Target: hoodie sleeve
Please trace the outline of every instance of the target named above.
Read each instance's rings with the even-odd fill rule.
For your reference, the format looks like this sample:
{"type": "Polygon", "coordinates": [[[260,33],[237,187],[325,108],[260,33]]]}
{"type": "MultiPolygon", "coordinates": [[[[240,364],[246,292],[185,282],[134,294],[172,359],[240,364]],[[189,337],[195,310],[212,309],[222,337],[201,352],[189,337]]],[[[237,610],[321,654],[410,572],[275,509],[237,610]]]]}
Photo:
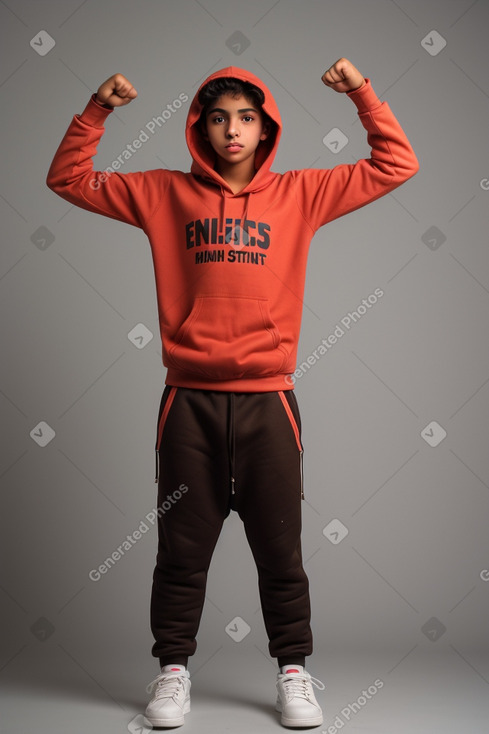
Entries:
{"type": "Polygon", "coordinates": [[[166,179],[166,171],[159,169],[151,171],[130,173],[95,171],[93,167],[93,158],[96,153],[98,144],[105,131],[104,123],[113,108],[96,102],[94,93],[82,114],[74,116],[54,156],[47,175],[46,183],[49,188],[64,199],[82,208],[144,229],[144,224],[152,215],[161,200],[166,179]]]}
{"type": "Polygon", "coordinates": [[[380,101],[371,86],[370,80],[366,79],[365,85],[360,89],[347,93],[357,107],[359,118],[367,133],[367,140],[371,150],[370,158],[361,159],[354,164],[340,164],[331,169],[306,169],[296,172],[296,188],[298,205],[305,219],[314,231],[324,224],[363,206],[388,193],[413,176],[419,169],[418,160],[404,132],[386,102],[380,101]]]}

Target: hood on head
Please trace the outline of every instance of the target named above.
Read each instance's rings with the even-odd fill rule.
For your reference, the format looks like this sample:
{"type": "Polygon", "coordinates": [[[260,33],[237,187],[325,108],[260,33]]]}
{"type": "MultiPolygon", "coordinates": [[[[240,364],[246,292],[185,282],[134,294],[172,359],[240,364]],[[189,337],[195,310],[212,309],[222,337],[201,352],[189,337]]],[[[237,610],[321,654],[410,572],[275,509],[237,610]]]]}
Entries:
{"type": "Polygon", "coordinates": [[[233,77],[243,81],[249,82],[261,89],[265,97],[262,107],[272,121],[272,128],[265,141],[261,141],[256,151],[255,162],[257,171],[253,179],[241,193],[256,191],[264,187],[274,174],[269,171],[275,156],[281,134],[282,126],[280,114],[275,101],[270,91],[264,83],[252,73],[237,67],[231,66],[219,70],[207,77],[199,87],[191,103],[187,117],[186,128],[186,141],[193,160],[191,170],[194,175],[199,175],[225,188],[229,188],[226,182],[215,169],[215,161],[216,155],[210,143],[203,137],[199,123],[201,113],[203,108],[198,99],[199,92],[209,81],[223,77],[233,77]]]}

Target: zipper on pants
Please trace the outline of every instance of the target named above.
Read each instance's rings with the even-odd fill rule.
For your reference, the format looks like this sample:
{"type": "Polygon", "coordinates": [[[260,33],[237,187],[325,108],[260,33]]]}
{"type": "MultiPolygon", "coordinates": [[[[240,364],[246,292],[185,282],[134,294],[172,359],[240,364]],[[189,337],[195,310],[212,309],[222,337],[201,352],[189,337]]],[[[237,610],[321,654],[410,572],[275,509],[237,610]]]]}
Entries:
{"type": "Polygon", "coordinates": [[[163,431],[167,417],[177,391],[177,387],[173,386],[169,388],[167,398],[164,404],[162,399],[160,406],[159,414],[157,424],[157,434],[155,448],[155,483],[158,483],[160,467],[160,457],[159,452],[163,431]]]}
{"type": "Polygon", "coordinates": [[[301,439],[299,428],[293,413],[285,395],[284,391],[278,391],[278,394],[285,410],[293,430],[296,442],[299,452],[300,474],[300,488],[301,498],[303,501],[305,497],[304,492],[304,481],[303,458],[304,450],[301,439]]]}

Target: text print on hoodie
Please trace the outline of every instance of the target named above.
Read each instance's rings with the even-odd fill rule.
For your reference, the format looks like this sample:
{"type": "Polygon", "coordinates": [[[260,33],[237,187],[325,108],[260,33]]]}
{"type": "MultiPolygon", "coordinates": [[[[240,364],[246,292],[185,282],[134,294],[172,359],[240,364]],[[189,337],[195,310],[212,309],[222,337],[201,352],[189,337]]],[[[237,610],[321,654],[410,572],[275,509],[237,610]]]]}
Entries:
{"type": "Polygon", "coordinates": [[[190,173],[161,169],[130,173],[94,172],[92,160],[104,131],[103,123],[112,110],[96,102],[94,93],[81,115],[75,115],[53,159],[46,182],[53,191],[77,206],[139,227],[147,234],[152,250],[166,384],[177,386],[213,390],[260,392],[293,389],[295,383],[290,377],[296,366],[308,250],[312,238],[319,227],[390,192],[416,173],[419,164],[410,144],[386,102],[380,102],[367,78],[363,88],[347,93],[356,106],[371,149],[371,157],[352,164],[340,164],[331,169],[301,169],[280,174],[271,171],[283,126],[275,100],[266,85],[251,72],[232,66],[211,74],[202,84],[219,77],[234,77],[258,86],[265,95],[263,108],[273,122],[269,137],[260,143],[255,158],[256,173],[250,183],[236,195],[215,169],[215,153],[201,133],[199,122],[202,109],[196,93],[188,112],[185,137],[193,160],[190,173]]]}

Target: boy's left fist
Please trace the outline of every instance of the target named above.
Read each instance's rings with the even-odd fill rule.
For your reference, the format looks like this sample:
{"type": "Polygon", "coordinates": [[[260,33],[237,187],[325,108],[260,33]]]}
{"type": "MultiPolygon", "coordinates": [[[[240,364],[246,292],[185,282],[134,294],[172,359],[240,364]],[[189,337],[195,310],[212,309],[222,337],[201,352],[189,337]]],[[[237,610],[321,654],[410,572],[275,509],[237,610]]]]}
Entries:
{"type": "Polygon", "coordinates": [[[339,58],[322,76],[322,80],[325,85],[341,93],[349,92],[360,88],[365,84],[365,80],[361,73],[355,68],[351,62],[344,58],[339,58]]]}

